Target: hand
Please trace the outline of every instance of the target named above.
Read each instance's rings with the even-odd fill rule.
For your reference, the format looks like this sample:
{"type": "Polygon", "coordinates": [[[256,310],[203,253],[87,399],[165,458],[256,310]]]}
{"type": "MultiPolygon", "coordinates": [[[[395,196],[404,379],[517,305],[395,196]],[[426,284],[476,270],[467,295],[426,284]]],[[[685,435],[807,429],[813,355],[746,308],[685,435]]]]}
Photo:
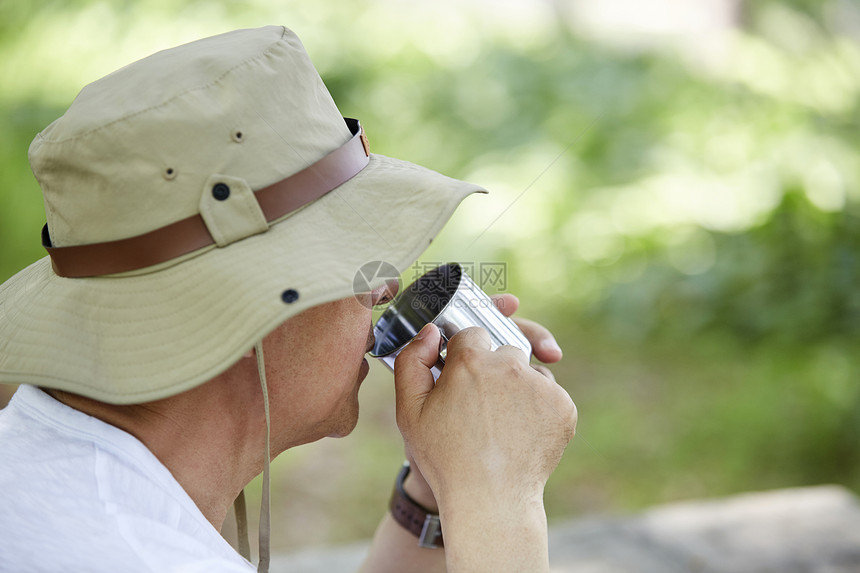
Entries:
{"type": "MultiPolygon", "coordinates": [[[[563,353],[551,332],[541,325],[531,320],[519,318],[512,318],[528,340],[532,348],[533,356],[544,363],[555,363],[562,359],[563,353]]],[[[419,466],[407,447],[406,456],[412,468],[405,485],[408,494],[419,503],[432,511],[437,511],[438,506],[431,488],[422,474],[419,466]]],[[[511,317],[519,308],[519,299],[513,294],[506,293],[491,296],[492,301],[498,310],[506,317],[511,317]]],[[[556,380],[550,370],[541,365],[532,365],[533,368],[553,380],[556,380]]]]}
{"type": "MultiPolygon", "coordinates": [[[[465,329],[449,340],[446,365],[435,387],[430,369],[436,361],[440,339],[439,329],[429,324],[398,357],[395,366],[398,424],[407,446],[436,496],[442,511],[448,500],[485,500],[504,508],[504,499],[515,503],[540,501],[546,480],[557,464],[568,441],[573,436],[576,420],[576,409],[568,394],[550,378],[531,369],[522,351],[507,346],[491,352],[489,335],[481,328],[465,329]]],[[[528,321],[520,321],[530,333],[537,358],[552,361],[560,359],[561,350],[547,349],[541,342],[551,336],[546,329],[528,321]]],[[[515,308],[515,297],[508,295],[502,299],[510,314],[515,308]]]]}

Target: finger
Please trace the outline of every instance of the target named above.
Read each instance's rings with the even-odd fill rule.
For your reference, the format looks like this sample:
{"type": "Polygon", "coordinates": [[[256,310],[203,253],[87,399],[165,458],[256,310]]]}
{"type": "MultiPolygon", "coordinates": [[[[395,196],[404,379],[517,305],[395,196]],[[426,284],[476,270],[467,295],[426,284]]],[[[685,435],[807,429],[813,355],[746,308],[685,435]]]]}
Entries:
{"type": "Polygon", "coordinates": [[[478,327],[469,327],[458,332],[448,341],[446,363],[452,360],[456,360],[456,356],[466,348],[488,350],[492,347],[492,342],[489,334],[484,328],[478,327]]]}
{"type": "Polygon", "coordinates": [[[402,416],[411,419],[415,411],[420,411],[427,394],[434,388],[434,381],[431,369],[437,362],[441,336],[437,327],[431,323],[425,326],[419,333],[399,354],[395,360],[394,371],[397,415],[400,422],[402,416]]]}
{"type": "Polygon", "coordinates": [[[519,306],[519,300],[515,295],[508,293],[493,295],[490,297],[494,305],[504,316],[509,317],[515,313],[519,306]]]}
{"type": "Polygon", "coordinates": [[[513,320],[526,336],[532,347],[533,353],[537,359],[545,363],[554,363],[559,361],[563,358],[563,353],[557,342],[552,334],[548,329],[536,322],[527,319],[515,318],[513,320]]]}

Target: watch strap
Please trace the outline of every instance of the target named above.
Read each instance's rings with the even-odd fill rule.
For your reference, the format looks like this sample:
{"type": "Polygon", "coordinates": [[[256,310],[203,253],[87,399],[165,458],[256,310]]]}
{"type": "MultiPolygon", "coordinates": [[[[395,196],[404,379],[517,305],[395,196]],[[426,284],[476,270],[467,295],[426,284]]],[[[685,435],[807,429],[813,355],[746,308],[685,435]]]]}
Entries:
{"type": "Polygon", "coordinates": [[[411,498],[405,491],[403,485],[410,471],[409,463],[405,462],[397,478],[390,502],[390,511],[395,521],[418,538],[418,546],[426,548],[438,548],[443,547],[443,540],[439,515],[431,512],[411,498]]]}

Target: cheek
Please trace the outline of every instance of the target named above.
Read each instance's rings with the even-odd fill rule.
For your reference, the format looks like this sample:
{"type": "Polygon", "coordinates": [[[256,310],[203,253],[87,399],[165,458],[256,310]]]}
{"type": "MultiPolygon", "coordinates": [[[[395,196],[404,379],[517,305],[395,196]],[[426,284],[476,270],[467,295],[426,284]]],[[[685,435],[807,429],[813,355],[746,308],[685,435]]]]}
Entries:
{"type": "Polygon", "coordinates": [[[315,352],[315,357],[326,362],[327,367],[336,370],[350,369],[357,366],[365,353],[368,342],[368,334],[370,327],[370,318],[356,317],[352,320],[341,320],[337,325],[333,325],[330,331],[323,337],[318,338],[315,352]]]}
{"type": "Polygon", "coordinates": [[[266,347],[267,369],[276,369],[278,378],[294,391],[324,396],[342,394],[345,387],[352,387],[360,374],[371,324],[371,311],[350,298],[310,309],[288,321],[266,341],[271,348],[266,347]]]}
{"type": "Polygon", "coordinates": [[[289,348],[296,349],[307,354],[331,356],[356,351],[363,352],[371,322],[371,311],[363,307],[353,299],[343,299],[311,308],[285,322],[273,335],[289,348]]]}

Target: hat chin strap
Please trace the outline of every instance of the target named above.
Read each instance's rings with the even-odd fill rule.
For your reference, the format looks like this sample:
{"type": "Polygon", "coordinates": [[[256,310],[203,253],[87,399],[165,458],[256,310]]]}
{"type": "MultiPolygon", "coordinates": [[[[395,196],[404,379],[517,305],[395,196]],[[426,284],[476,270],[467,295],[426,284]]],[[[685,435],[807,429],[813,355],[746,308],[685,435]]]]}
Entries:
{"type": "MultiPolygon", "coordinates": [[[[270,537],[271,533],[270,514],[270,486],[270,421],[269,400],[266,380],[262,341],[254,345],[257,361],[258,374],[262,390],[266,425],[266,432],[262,492],[259,528],[259,556],[258,573],[268,573],[270,560],[270,537]]],[[[242,490],[234,502],[234,510],[237,524],[238,552],[250,562],[250,547],[247,523],[247,510],[245,500],[244,490],[242,490]]]]}

